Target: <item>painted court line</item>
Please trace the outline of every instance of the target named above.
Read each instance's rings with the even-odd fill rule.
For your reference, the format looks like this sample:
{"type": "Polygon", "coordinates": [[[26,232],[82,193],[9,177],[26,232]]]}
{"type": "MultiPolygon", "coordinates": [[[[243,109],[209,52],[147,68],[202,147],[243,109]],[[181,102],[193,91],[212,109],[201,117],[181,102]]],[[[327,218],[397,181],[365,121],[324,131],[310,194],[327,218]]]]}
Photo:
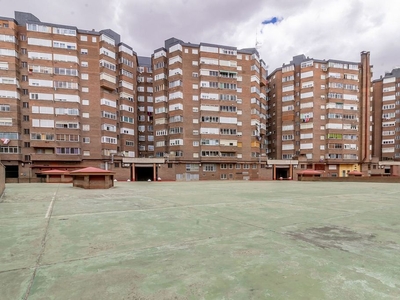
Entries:
{"type": "Polygon", "coordinates": [[[210,207],[222,205],[237,204],[241,204],[256,203],[259,201],[247,201],[243,202],[235,202],[213,203],[206,204],[190,205],[178,205],[158,208],[136,209],[119,210],[113,211],[94,212],[82,213],[73,214],[59,215],[54,215],[50,217],[52,218],[72,217],[79,216],[93,215],[114,214],[123,213],[136,212],[140,212],[155,211],[177,209],[187,208],[206,207],[210,207]]]}
{"type": "Polygon", "coordinates": [[[54,202],[57,192],[55,192],[49,205],[45,218],[49,218],[50,214],[51,213],[54,202]]]}

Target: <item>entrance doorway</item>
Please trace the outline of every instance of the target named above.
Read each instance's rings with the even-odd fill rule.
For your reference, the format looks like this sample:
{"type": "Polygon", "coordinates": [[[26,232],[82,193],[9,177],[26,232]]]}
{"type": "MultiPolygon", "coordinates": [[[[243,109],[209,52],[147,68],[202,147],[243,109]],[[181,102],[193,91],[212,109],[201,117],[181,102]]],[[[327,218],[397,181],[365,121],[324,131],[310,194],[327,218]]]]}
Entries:
{"type": "Polygon", "coordinates": [[[149,181],[149,178],[152,182],[153,180],[153,178],[157,178],[157,174],[156,173],[154,177],[153,174],[153,166],[150,167],[146,166],[135,166],[135,181],[149,181]]]}
{"type": "Polygon", "coordinates": [[[277,167],[276,170],[276,177],[274,177],[278,180],[282,177],[283,179],[287,179],[289,176],[289,168],[281,168],[277,167]]]}
{"type": "Polygon", "coordinates": [[[19,173],[19,169],[18,165],[12,166],[8,165],[8,167],[6,164],[5,169],[5,178],[18,178],[19,173]]]}

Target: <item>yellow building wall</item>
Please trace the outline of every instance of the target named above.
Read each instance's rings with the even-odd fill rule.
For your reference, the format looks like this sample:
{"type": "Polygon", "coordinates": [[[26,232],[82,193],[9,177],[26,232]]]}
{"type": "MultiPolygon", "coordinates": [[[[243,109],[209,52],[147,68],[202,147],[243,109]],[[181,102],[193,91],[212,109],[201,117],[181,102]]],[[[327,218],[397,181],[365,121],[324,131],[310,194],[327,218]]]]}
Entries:
{"type": "Polygon", "coordinates": [[[339,167],[339,177],[345,177],[349,176],[347,174],[348,172],[356,170],[357,171],[361,171],[361,166],[358,164],[340,164],[339,167]]]}

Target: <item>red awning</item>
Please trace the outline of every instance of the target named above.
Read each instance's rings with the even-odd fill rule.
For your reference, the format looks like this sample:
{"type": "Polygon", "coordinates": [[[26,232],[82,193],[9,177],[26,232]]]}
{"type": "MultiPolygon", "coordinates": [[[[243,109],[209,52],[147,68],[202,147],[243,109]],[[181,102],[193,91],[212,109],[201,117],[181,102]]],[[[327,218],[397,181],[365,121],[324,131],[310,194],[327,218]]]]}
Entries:
{"type": "Polygon", "coordinates": [[[310,169],[306,169],[306,170],[298,172],[298,174],[303,175],[319,175],[323,173],[321,172],[316,170],[310,169]]]}
{"type": "Polygon", "coordinates": [[[87,173],[94,174],[114,174],[115,172],[98,168],[92,167],[86,167],[88,168],[78,169],[80,170],[71,171],[70,174],[89,174],[87,173]]]}
{"type": "Polygon", "coordinates": [[[43,171],[40,173],[44,174],[59,174],[57,175],[64,174],[68,174],[69,172],[70,171],[62,170],[53,169],[54,170],[43,171]]]}
{"type": "Polygon", "coordinates": [[[347,174],[350,175],[363,175],[363,173],[359,171],[355,170],[351,171],[347,174]]]}

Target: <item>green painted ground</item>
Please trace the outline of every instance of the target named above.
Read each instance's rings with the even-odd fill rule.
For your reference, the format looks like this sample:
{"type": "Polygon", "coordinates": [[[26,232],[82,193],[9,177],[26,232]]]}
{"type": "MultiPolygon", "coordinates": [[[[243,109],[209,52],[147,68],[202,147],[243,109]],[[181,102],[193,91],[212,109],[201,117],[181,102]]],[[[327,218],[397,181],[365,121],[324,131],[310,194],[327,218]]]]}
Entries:
{"type": "Polygon", "coordinates": [[[400,299],[400,186],[396,184],[295,182],[219,182],[157,182],[117,183],[115,188],[108,190],[82,190],[67,184],[8,184],[0,206],[0,299],[58,299],[303,299],[400,299]]]}

